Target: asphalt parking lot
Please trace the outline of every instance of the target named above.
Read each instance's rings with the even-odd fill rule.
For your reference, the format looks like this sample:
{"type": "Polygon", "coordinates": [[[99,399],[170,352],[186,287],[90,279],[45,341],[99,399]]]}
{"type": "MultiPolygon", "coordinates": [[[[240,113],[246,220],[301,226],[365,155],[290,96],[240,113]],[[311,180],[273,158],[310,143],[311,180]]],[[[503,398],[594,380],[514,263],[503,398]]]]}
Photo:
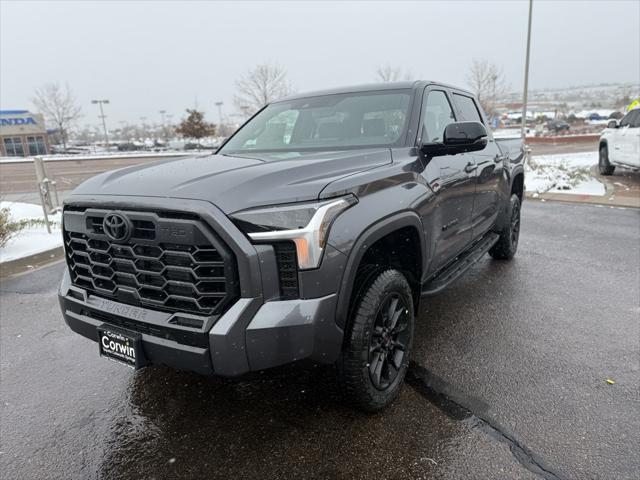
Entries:
{"type": "Polygon", "coordinates": [[[315,372],[281,370],[238,380],[213,379],[153,366],[136,372],[98,357],[97,345],[72,333],[62,321],[54,293],[64,265],[58,264],[3,282],[0,297],[0,477],[10,479],[158,478],[376,478],[633,479],[640,470],[640,210],[529,201],[524,203],[520,249],[514,262],[504,263],[484,259],[449,289],[423,303],[408,384],[395,404],[382,414],[366,415],[346,408],[315,372]]]}

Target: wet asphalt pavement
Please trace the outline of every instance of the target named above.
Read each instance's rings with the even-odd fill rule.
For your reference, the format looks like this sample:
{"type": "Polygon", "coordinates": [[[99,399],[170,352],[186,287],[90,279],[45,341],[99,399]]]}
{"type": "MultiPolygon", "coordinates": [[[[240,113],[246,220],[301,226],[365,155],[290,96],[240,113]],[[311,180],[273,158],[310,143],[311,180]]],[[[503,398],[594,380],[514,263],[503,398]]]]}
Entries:
{"type": "Polygon", "coordinates": [[[445,292],[424,302],[419,320],[409,381],[395,405],[381,414],[367,415],[345,408],[316,373],[286,369],[239,380],[208,378],[155,366],[136,372],[98,357],[97,345],[72,333],[62,321],[54,293],[63,267],[61,263],[2,283],[0,303],[0,477],[8,479],[179,478],[502,478],[506,479],[565,478],[637,479],[640,468],[640,211],[526,201],[519,251],[513,263],[492,262],[488,256],[445,292]]]}

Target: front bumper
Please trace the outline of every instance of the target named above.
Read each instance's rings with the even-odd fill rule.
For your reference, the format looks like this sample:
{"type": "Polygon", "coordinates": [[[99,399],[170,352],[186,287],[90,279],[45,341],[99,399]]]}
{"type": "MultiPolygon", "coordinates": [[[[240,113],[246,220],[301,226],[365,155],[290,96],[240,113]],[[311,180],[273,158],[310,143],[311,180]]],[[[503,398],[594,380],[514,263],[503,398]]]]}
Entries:
{"type": "MultiPolygon", "coordinates": [[[[128,305],[93,295],[71,284],[68,270],[64,274],[59,293],[59,300],[65,321],[72,330],[94,341],[98,339],[97,328],[105,324],[140,333],[145,356],[150,362],[205,374],[235,376],[304,359],[308,359],[321,363],[332,363],[339,357],[344,333],[335,322],[336,300],[335,288],[339,283],[338,273],[346,257],[333,248],[327,249],[323,263],[326,268],[300,273],[300,300],[278,300],[277,276],[272,247],[264,245],[253,246],[217,208],[205,202],[181,200],[172,202],[172,207],[180,206],[180,210],[195,212],[215,230],[233,250],[238,261],[240,296],[221,316],[204,317],[182,313],[172,313],[128,305]],[[190,317],[197,321],[189,322],[190,317]]],[[[164,209],[166,199],[112,198],[90,198],[76,196],[69,200],[86,204],[98,204],[113,208],[129,208],[164,209]]]]}
{"type": "Polygon", "coordinates": [[[315,299],[263,302],[261,298],[241,298],[211,326],[206,324],[199,328],[176,325],[174,319],[182,314],[171,314],[127,305],[86,295],[84,291],[71,285],[66,269],[59,293],[59,300],[65,322],[76,333],[97,342],[99,326],[106,324],[139,332],[142,336],[142,344],[145,356],[151,363],[162,364],[207,375],[237,376],[252,371],[265,369],[305,359],[323,363],[332,363],[339,357],[342,341],[342,331],[334,322],[336,294],[315,299]]]}

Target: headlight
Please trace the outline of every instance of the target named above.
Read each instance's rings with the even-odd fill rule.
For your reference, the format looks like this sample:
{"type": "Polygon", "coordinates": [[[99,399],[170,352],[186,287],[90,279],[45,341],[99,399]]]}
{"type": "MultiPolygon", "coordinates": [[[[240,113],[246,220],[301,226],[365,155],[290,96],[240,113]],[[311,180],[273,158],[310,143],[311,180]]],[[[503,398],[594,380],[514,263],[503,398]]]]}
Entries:
{"type": "Polygon", "coordinates": [[[349,195],[344,197],[311,203],[296,204],[254,209],[238,212],[231,216],[235,223],[253,240],[257,242],[264,242],[284,240],[292,240],[296,246],[298,264],[301,269],[311,269],[319,266],[330,227],[336,217],[342,212],[358,202],[354,195],[349,195]]]}

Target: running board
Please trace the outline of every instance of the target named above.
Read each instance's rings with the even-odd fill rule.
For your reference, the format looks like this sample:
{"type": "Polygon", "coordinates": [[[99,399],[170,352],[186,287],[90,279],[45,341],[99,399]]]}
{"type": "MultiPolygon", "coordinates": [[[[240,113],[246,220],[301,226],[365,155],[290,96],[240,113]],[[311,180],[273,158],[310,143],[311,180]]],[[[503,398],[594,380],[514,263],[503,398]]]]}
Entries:
{"type": "Polygon", "coordinates": [[[477,243],[469,250],[460,255],[454,262],[439,273],[423,287],[422,296],[430,296],[439,293],[456,280],[487,253],[490,248],[498,241],[500,235],[493,233],[489,233],[477,243]]]}

